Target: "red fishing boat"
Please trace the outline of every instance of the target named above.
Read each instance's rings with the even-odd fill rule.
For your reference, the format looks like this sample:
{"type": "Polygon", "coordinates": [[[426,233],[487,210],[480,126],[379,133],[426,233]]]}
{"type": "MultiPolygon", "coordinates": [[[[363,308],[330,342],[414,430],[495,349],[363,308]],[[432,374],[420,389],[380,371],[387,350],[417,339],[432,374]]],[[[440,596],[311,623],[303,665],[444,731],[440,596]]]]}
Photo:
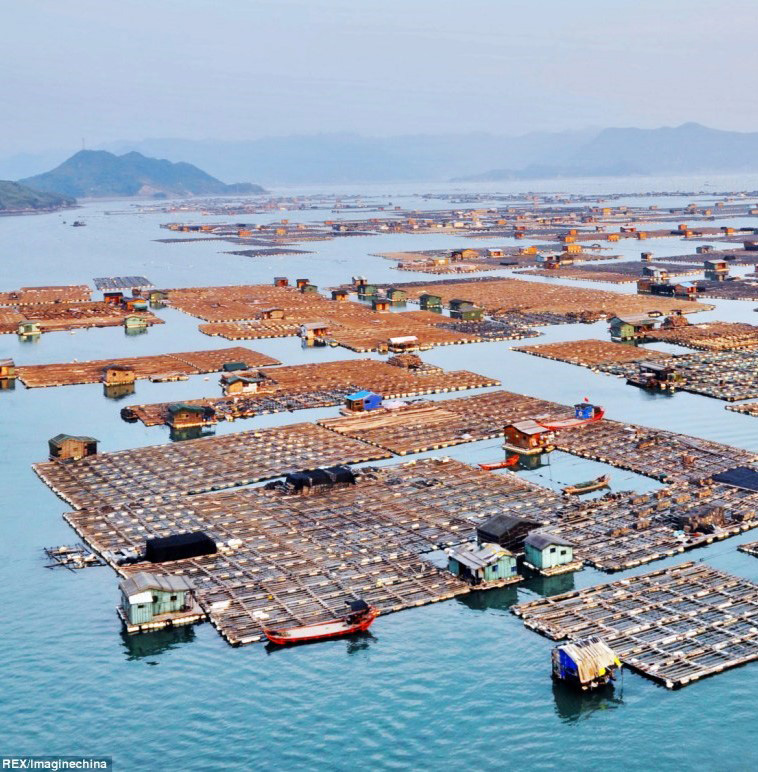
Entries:
{"type": "Polygon", "coordinates": [[[480,463],[479,465],[481,469],[488,471],[506,468],[515,467],[519,460],[519,454],[514,454],[507,457],[503,461],[490,463],[480,463]]]}
{"type": "Polygon", "coordinates": [[[593,423],[602,420],[605,412],[603,407],[589,403],[588,398],[585,398],[584,402],[574,405],[575,415],[573,418],[560,419],[534,419],[536,423],[545,428],[551,430],[559,430],[571,428],[593,423]]]}
{"type": "Polygon", "coordinates": [[[287,645],[325,640],[349,635],[368,630],[374,620],[380,613],[378,609],[369,605],[363,600],[348,602],[350,610],[348,614],[343,617],[320,623],[276,630],[264,627],[263,631],[270,642],[279,645],[287,645]]]}

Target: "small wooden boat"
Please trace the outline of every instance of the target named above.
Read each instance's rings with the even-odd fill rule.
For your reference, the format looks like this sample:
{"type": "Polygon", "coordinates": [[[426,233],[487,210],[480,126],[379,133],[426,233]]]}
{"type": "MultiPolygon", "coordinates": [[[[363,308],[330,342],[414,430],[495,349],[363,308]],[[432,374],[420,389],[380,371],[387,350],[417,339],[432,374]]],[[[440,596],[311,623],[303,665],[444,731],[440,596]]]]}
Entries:
{"type": "Polygon", "coordinates": [[[350,613],[344,617],[324,622],[278,630],[264,628],[263,631],[270,642],[279,645],[289,645],[331,639],[366,631],[371,625],[380,612],[374,607],[370,606],[361,600],[350,602],[350,613]]]}
{"type": "Polygon", "coordinates": [[[481,469],[488,471],[512,467],[516,465],[520,458],[518,454],[513,454],[513,455],[506,457],[503,461],[490,463],[480,463],[479,465],[481,469]]]}
{"type": "Polygon", "coordinates": [[[564,494],[575,495],[583,494],[604,488],[609,487],[609,476],[607,474],[597,478],[573,485],[565,487],[561,490],[564,494]]]}

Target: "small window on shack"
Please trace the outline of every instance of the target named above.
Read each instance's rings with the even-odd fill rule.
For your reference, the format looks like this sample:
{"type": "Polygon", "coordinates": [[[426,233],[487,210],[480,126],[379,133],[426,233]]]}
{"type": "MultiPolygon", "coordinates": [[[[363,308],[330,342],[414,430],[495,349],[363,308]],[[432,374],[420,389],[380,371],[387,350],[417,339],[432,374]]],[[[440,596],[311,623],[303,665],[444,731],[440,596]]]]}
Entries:
{"type": "Polygon", "coordinates": [[[565,555],[567,554],[567,550],[565,549],[561,549],[560,553],[561,555],[565,555]]]}
{"type": "Polygon", "coordinates": [[[173,595],[171,595],[170,598],[171,601],[176,601],[177,599],[177,595],[175,594],[173,595]]]}
{"type": "Polygon", "coordinates": [[[159,600],[158,596],[154,595],[152,597],[152,601],[153,603],[157,603],[159,600]]]}
{"type": "Polygon", "coordinates": [[[554,547],[550,547],[549,552],[551,553],[555,553],[556,551],[556,547],[552,546],[554,547]]]}

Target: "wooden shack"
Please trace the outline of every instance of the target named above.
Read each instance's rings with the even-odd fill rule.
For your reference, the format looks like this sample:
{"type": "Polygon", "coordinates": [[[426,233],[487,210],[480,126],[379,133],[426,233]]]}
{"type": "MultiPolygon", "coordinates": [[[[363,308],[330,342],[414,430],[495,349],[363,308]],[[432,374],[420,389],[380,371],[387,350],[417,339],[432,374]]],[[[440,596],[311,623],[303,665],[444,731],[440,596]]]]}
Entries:
{"type": "Polygon", "coordinates": [[[510,423],[504,427],[505,449],[517,453],[527,455],[549,452],[553,448],[550,444],[553,434],[550,430],[531,419],[510,423]]]}
{"type": "Polygon", "coordinates": [[[422,293],[419,297],[420,309],[437,313],[442,313],[442,300],[441,296],[427,293],[422,293]]]}
{"type": "Polygon", "coordinates": [[[220,379],[220,383],[224,394],[227,395],[245,393],[257,393],[260,385],[266,379],[261,377],[223,374],[220,379]]]}
{"type": "Polygon", "coordinates": [[[611,338],[615,340],[632,340],[639,337],[643,337],[645,333],[653,330],[656,324],[656,320],[646,315],[630,315],[622,317],[616,316],[610,320],[610,330],[611,338]]]}
{"type": "Polygon", "coordinates": [[[391,287],[386,290],[387,299],[391,302],[392,306],[399,307],[406,307],[406,298],[407,294],[406,291],[398,288],[391,287]]]}
{"type": "Polygon", "coordinates": [[[372,298],[372,310],[379,312],[386,312],[390,311],[392,303],[388,298],[376,297],[376,296],[372,298]]]}
{"type": "Polygon", "coordinates": [[[23,337],[27,337],[36,336],[41,334],[41,323],[38,321],[30,320],[26,320],[19,323],[17,330],[18,334],[23,337]]]}
{"type": "Polygon", "coordinates": [[[331,293],[332,300],[339,302],[344,302],[348,300],[350,294],[348,290],[342,289],[334,289],[331,293]]]}
{"type": "Polygon", "coordinates": [[[206,416],[206,407],[199,405],[191,405],[183,403],[175,403],[168,406],[167,424],[174,429],[178,429],[201,426],[207,423],[206,416]]]}
{"type": "Polygon", "coordinates": [[[9,358],[0,359],[0,379],[5,380],[14,379],[16,376],[15,364],[13,359],[9,358]]]}
{"type": "MultiPolygon", "coordinates": [[[[287,277],[283,277],[279,276],[280,277],[275,277],[273,283],[275,287],[289,287],[289,282],[287,277]]],[[[307,280],[304,281],[307,283],[307,280]]]]}
{"type": "Polygon", "coordinates": [[[473,302],[456,298],[449,301],[450,313],[451,318],[468,321],[476,321],[481,320],[483,313],[483,309],[476,307],[473,302]]]}
{"type": "Polygon", "coordinates": [[[121,595],[121,603],[118,609],[119,615],[128,633],[133,633],[194,623],[202,620],[204,616],[199,606],[194,599],[192,586],[189,580],[183,576],[161,575],[142,571],[130,575],[119,584],[121,595]]]}
{"type": "Polygon", "coordinates": [[[310,285],[310,280],[306,278],[300,278],[296,279],[296,288],[302,290],[303,287],[308,285],[309,283],[310,285]]]}
{"type": "Polygon", "coordinates": [[[103,298],[104,302],[108,304],[117,306],[122,304],[123,300],[123,292],[119,291],[108,291],[103,293],[103,298]]]}
{"type": "Polygon", "coordinates": [[[98,440],[92,437],[86,436],[76,436],[65,434],[59,434],[52,438],[48,442],[50,459],[63,461],[68,460],[77,460],[97,453],[98,440]]]}
{"type": "Polygon", "coordinates": [[[127,315],[124,319],[124,327],[128,330],[143,329],[148,326],[148,322],[146,318],[135,314],[136,315],[127,315]]]}
{"type": "Polygon", "coordinates": [[[346,409],[352,412],[361,412],[373,410],[381,407],[382,400],[382,396],[370,390],[362,390],[347,395],[345,399],[345,405],[346,409]]]}
{"type": "Polygon", "coordinates": [[[517,571],[517,561],[512,552],[495,543],[485,543],[481,544],[467,544],[451,550],[448,556],[448,569],[453,575],[474,586],[484,586],[494,583],[498,585],[518,582],[521,578],[517,571]]]}
{"type": "Polygon", "coordinates": [[[704,271],[705,279],[713,281],[723,281],[729,276],[729,266],[725,259],[706,259],[704,262],[704,271]]]}
{"type": "Polygon", "coordinates": [[[329,334],[329,323],[325,321],[315,321],[300,325],[299,332],[300,337],[305,340],[314,340],[318,338],[323,338],[329,334]]]}
{"type": "Polygon", "coordinates": [[[551,575],[576,570],[582,566],[580,562],[574,560],[574,547],[571,542],[555,534],[543,531],[531,531],[524,540],[525,559],[529,566],[546,575],[551,575]]]}
{"type": "Polygon", "coordinates": [[[131,384],[135,382],[136,378],[135,368],[131,365],[115,364],[109,364],[103,367],[101,379],[104,384],[109,385],[131,384]]]}
{"type": "Polygon", "coordinates": [[[318,293],[318,289],[317,285],[307,283],[300,286],[300,292],[304,294],[314,294],[318,293]]]}
{"type": "Polygon", "coordinates": [[[501,513],[493,516],[479,525],[476,530],[477,538],[480,544],[493,543],[505,548],[514,553],[519,553],[523,552],[525,538],[532,531],[541,528],[543,524],[535,520],[501,513]]]}
{"type": "Polygon", "coordinates": [[[279,320],[285,318],[285,312],[283,308],[277,307],[270,307],[261,310],[259,316],[260,319],[267,320],[279,320]]]}
{"type": "Polygon", "coordinates": [[[419,349],[419,341],[417,336],[396,336],[388,339],[388,350],[394,353],[412,352],[419,349]]]}

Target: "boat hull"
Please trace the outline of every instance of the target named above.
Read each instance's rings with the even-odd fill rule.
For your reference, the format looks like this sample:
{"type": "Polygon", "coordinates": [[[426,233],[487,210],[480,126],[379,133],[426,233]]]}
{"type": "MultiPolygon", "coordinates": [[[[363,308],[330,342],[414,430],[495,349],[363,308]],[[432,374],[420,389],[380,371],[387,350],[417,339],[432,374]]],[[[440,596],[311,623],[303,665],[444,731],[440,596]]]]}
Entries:
{"type": "Polygon", "coordinates": [[[379,614],[379,610],[373,609],[357,623],[352,624],[339,620],[282,630],[275,630],[264,628],[263,632],[271,643],[278,645],[293,645],[301,643],[307,643],[343,637],[368,630],[375,619],[379,614]]]}

